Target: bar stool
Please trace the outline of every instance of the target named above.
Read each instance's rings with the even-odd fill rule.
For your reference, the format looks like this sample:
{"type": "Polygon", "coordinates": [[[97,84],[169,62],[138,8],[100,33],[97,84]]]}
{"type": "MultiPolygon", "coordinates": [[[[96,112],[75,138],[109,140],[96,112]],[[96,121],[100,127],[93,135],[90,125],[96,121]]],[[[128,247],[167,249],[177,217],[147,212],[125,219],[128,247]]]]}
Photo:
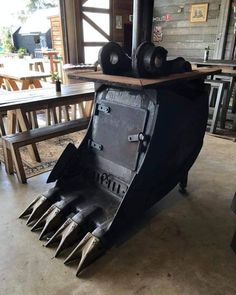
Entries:
{"type": "MultiPolygon", "coordinates": [[[[210,85],[209,102],[209,106],[211,111],[213,108],[213,113],[209,132],[212,133],[216,133],[217,123],[219,118],[220,112],[222,109],[225,100],[227,100],[230,83],[229,81],[225,81],[210,79],[206,79],[204,83],[210,85]],[[216,96],[215,92],[217,92],[216,96]]],[[[225,120],[222,117],[222,112],[221,114],[221,120],[225,120]]],[[[223,115],[224,117],[224,112],[223,115]]],[[[225,123],[224,121],[223,124],[225,123]]]]}
{"type": "Polygon", "coordinates": [[[220,74],[214,75],[213,79],[216,80],[227,81],[231,84],[229,84],[229,88],[227,96],[223,102],[222,110],[221,115],[220,126],[221,128],[225,128],[225,124],[227,117],[227,113],[230,108],[230,102],[232,98],[232,114],[234,111],[234,100],[235,100],[233,96],[234,96],[234,90],[236,78],[236,74],[234,73],[222,73],[220,74]]]}

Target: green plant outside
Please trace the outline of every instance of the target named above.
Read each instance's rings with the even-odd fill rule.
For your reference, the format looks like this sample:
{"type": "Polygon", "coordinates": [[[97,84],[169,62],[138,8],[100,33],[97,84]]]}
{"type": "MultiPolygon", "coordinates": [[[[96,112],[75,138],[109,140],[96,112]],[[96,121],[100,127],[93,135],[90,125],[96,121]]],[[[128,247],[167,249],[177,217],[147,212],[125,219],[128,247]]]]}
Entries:
{"type": "Polygon", "coordinates": [[[24,48],[19,48],[17,52],[19,54],[26,54],[27,50],[24,48]]]}
{"type": "Polygon", "coordinates": [[[51,79],[53,82],[58,81],[60,81],[59,73],[57,72],[51,72],[51,79]]]}

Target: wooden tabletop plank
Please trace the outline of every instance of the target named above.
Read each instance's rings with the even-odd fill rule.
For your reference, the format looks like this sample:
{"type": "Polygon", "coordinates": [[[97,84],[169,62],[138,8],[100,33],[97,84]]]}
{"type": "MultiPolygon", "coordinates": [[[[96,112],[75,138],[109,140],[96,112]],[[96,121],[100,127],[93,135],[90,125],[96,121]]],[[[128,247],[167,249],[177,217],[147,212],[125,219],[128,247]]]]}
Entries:
{"type": "Polygon", "coordinates": [[[57,93],[56,88],[54,84],[47,88],[39,88],[35,89],[25,90],[14,92],[5,91],[1,93],[0,94],[0,103],[9,101],[10,102],[13,100],[34,98],[35,97],[58,97],[68,95],[75,93],[89,90],[94,91],[94,83],[90,82],[83,82],[85,83],[80,83],[65,85],[61,84],[61,92],[57,93]]]}
{"type": "Polygon", "coordinates": [[[52,50],[41,50],[41,53],[45,55],[57,55],[59,52],[60,51],[52,50]]]}
{"type": "Polygon", "coordinates": [[[221,68],[208,68],[202,69],[201,69],[190,72],[180,73],[153,79],[136,78],[123,76],[106,75],[101,72],[94,72],[80,73],[69,75],[70,78],[76,79],[80,79],[86,81],[92,81],[96,83],[102,83],[108,85],[132,88],[133,89],[151,88],[170,85],[177,82],[184,81],[192,80],[207,77],[205,76],[216,74],[221,72],[221,68]]]}
{"type": "Polygon", "coordinates": [[[202,60],[204,59],[196,58],[191,58],[187,60],[192,64],[196,64],[210,66],[221,66],[236,67],[236,61],[234,60],[227,60],[213,59],[209,59],[206,61],[202,60]]]}
{"type": "Polygon", "coordinates": [[[34,79],[39,79],[44,78],[52,76],[51,75],[50,73],[39,72],[35,71],[19,70],[20,71],[16,70],[15,71],[4,69],[4,68],[2,69],[1,67],[0,72],[0,77],[6,78],[9,79],[17,80],[34,79]]]}
{"type": "Polygon", "coordinates": [[[29,109],[33,107],[38,109],[43,108],[50,105],[65,105],[68,101],[68,104],[77,99],[81,96],[81,101],[86,100],[86,99],[91,100],[91,98],[94,94],[94,83],[81,83],[65,85],[62,85],[60,94],[55,91],[55,85],[49,88],[43,88],[37,89],[12,92],[5,94],[0,94],[0,113],[9,110],[13,110],[17,108],[29,108],[29,109]]]}

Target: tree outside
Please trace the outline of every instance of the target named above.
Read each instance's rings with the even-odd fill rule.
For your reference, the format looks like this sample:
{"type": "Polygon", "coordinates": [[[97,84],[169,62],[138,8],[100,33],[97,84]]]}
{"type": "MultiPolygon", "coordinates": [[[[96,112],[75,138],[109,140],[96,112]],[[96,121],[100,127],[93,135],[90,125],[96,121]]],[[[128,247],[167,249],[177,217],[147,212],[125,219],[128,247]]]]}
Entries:
{"type": "Polygon", "coordinates": [[[26,0],[26,7],[29,12],[33,12],[39,9],[51,8],[59,6],[58,5],[58,0],[53,0],[49,1],[45,0],[26,0]]]}
{"type": "Polygon", "coordinates": [[[46,0],[8,0],[4,6],[4,7],[0,12],[0,53],[2,52],[9,53],[14,51],[14,46],[12,40],[12,35],[15,30],[26,22],[26,21],[31,14],[38,10],[43,9],[58,7],[59,0],[50,0],[52,1],[46,0]]]}
{"type": "Polygon", "coordinates": [[[4,28],[2,29],[1,38],[1,46],[3,50],[3,52],[8,53],[9,53],[13,52],[14,48],[13,44],[12,39],[11,33],[8,28],[4,28]]]}

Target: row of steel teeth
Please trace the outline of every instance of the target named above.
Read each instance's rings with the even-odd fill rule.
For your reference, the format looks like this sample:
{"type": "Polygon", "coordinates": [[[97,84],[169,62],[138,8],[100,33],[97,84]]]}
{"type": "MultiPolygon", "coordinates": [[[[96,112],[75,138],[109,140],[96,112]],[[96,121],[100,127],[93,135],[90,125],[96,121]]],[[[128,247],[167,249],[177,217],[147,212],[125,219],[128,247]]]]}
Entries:
{"type": "Polygon", "coordinates": [[[70,209],[70,205],[75,201],[75,198],[70,198],[66,201],[59,201],[53,204],[50,199],[40,194],[18,218],[27,218],[27,225],[32,226],[31,231],[41,231],[39,238],[41,240],[47,238],[51,233],[51,235],[45,245],[47,247],[57,243],[58,245],[55,255],[56,258],[65,250],[75,245],[76,246],[63,263],[67,264],[79,260],[79,264],[76,273],[77,277],[81,271],[98,257],[102,255],[104,251],[104,248],[99,238],[95,236],[96,230],[92,230],[92,226],[89,226],[89,220],[91,216],[96,216],[102,209],[96,206],[92,206],[73,214],[68,214],[66,210],[70,209]]]}

